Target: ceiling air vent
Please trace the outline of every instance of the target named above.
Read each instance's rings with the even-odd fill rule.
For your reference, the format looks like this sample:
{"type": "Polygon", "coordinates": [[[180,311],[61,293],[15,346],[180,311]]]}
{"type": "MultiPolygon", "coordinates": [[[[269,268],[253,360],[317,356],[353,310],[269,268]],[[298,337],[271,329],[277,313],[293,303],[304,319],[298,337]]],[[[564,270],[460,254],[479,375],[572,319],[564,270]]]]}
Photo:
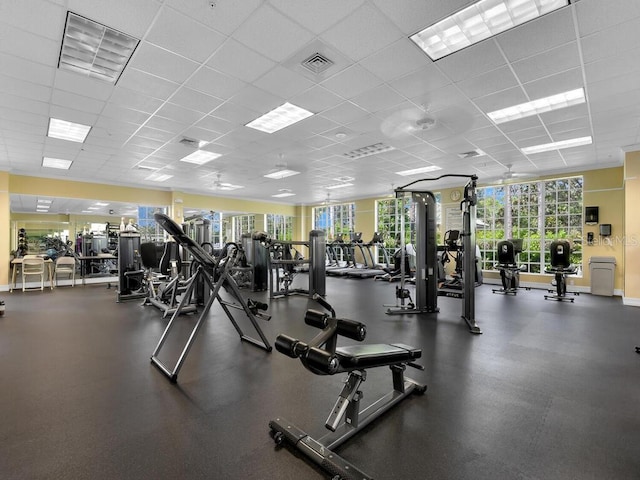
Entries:
{"type": "Polygon", "coordinates": [[[179,142],[179,143],[189,147],[198,148],[199,148],[199,142],[198,140],[186,137],[183,137],[179,142]]]}
{"type": "Polygon", "coordinates": [[[301,62],[301,65],[313,73],[319,75],[332,66],[335,63],[320,53],[316,52],[301,62]]]}
{"type": "Polygon", "coordinates": [[[375,144],[359,148],[343,154],[343,156],[347,157],[351,159],[356,159],[385,152],[392,150],[394,150],[394,148],[390,146],[383,143],[377,143],[375,144]]]}
{"type": "Polygon", "coordinates": [[[479,149],[466,152],[460,153],[458,154],[459,158],[466,159],[472,158],[485,155],[485,154],[482,150],[479,149]]]}

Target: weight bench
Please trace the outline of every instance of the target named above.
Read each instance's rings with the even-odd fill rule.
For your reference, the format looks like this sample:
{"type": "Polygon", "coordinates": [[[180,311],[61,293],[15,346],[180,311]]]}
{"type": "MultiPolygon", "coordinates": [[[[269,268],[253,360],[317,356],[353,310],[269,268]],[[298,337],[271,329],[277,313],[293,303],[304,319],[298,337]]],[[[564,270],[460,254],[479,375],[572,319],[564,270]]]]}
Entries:
{"type": "Polygon", "coordinates": [[[307,369],[318,375],[331,375],[347,372],[348,376],[343,388],[325,423],[328,433],[317,440],[282,417],[269,422],[270,434],[278,446],[285,444],[291,445],[332,475],[333,480],[344,480],[353,479],[364,480],[372,478],[332,451],[412,393],[423,394],[427,387],[403,375],[407,366],[425,369],[413,362],[421,357],[421,350],[401,343],[360,345],[336,347],[338,335],[360,341],[364,340],[366,333],[366,325],[352,320],[336,318],[332,307],[317,294],[313,298],[329,311],[332,315],[311,309],[307,310],[304,323],[322,329],[308,344],[283,334],[277,337],[275,344],[277,350],[292,358],[299,358],[307,369]],[[393,389],[365,409],[360,410],[360,400],[364,397],[359,387],[366,379],[366,368],[389,366],[392,372],[393,389]]]}

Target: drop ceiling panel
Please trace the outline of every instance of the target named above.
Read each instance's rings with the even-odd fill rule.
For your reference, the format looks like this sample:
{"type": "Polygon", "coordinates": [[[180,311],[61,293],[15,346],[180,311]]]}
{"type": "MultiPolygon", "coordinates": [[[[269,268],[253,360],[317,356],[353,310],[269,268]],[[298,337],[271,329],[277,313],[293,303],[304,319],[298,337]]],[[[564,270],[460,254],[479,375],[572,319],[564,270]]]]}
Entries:
{"type": "Polygon", "coordinates": [[[126,88],[138,92],[151,95],[156,98],[164,100],[173,94],[179,86],[178,84],[134,68],[127,68],[121,77],[118,83],[119,87],[126,88]]]}
{"type": "Polygon", "coordinates": [[[49,104],[45,102],[31,100],[21,97],[5,94],[0,92],[0,108],[12,110],[22,111],[34,114],[48,116],[49,108],[49,104]]]}
{"type": "MultiPolygon", "coordinates": [[[[60,40],[50,40],[14,27],[2,23],[3,36],[0,45],[0,51],[9,54],[38,63],[53,67],[57,66],[58,59],[60,48],[60,40]]],[[[62,38],[62,32],[60,32],[60,38],[62,38]]]]}
{"type": "Polygon", "coordinates": [[[323,34],[323,38],[332,45],[355,61],[359,61],[403,37],[402,32],[377,9],[366,3],[357,10],[323,34]]]}
{"type": "Polygon", "coordinates": [[[545,52],[511,64],[517,77],[521,83],[525,83],[565,71],[580,66],[580,60],[577,42],[571,42],[545,52]]]}
{"type": "Polygon", "coordinates": [[[277,64],[265,56],[255,51],[232,39],[227,39],[227,41],[218,49],[206,64],[212,68],[233,76],[250,83],[258,78],[274,67],[277,64]],[[238,61],[241,57],[242,61],[238,61]]]}
{"type": "Polygon", "coordinates": [[[399,93],[409,98],[415,97],[429,93],[451,83],[433,64],[425,64],[418,70],[390,82],[389,85],[399,93]]]}
{"type": "Polygon", "coordinates": [[[379,51],[375,52],[360,62],[361,65],[379,78],[387,82],[406,75],[416,70],[425,64],[425,55],[417,48],[415,44],[406,38],[402,38],[387,47],[379,51]],[[388,67],[393,64],[393,68],[388,67]]]}
{"type": "Polygon", "coordinates": [[[354,0],[347,2],[340,0],[326,0],[322,2],[318,2],[314,0],[300,0],[295,2],[291,2],[287,0],[272,0],[270,3],[282,13],[293,19],[307,29],[315,34],[319,34],[344,18],[363,4],[363,0],[354,0]]]}
{"type": "MultiPolygon", "coordinates": [[[[234,104],[230,102],[227,102],[222,105],[212,112],[212,115],[226,120],[236,127],[243,126],[262,114],[267,112],[258,112],[239,105],[234,104]]],[[[250,129],[263,135],[265,134],[254,129],[250,129]]]]}
{"type": "Polygon", "coordinates": [[[200,63],[209,58],[224,42],[225,36],[186,16],[172,9],[163,8],[145,39],[147,41],[182,56],[200,63]]]}
{"type": "Polygon", "coordinates": [[[41,85],[50,86],[53,80],[56,71],[53,67],[26,60],[16,56],[5,53],[0,53],[0,62],[3,72],[16,79],[23,80],[41,85]]]}
{"type": "Polygon", "coordinates": [[[217,2],[215,7],[211,8],[209,2],[195,2],[192,0],[167,0],[167,5],[204,24],[228,36],[237,29],[263,2],[262,0],[244,0],[241,2],[217,2]]]}
{"type": "Polygon", "coordinates": [[[640,2],[633,0],[619,0],[615,8],[610,8],[610,5],[605,2],[594,0],[584,0],[576,3],[576,10],[580,32],[581,36],[585,36],[622,23],[634,18],[640,17],[640,2]]]}
{"type": "Polygon", "coordinates": [[[314,113],[318,113],[336,106],[341,103],[344,99],[338,96],[321,86],[315,86],[297,95],[290,100],[292,103],[314,113]]]}
{"type": "MultiPolygon", "coordinates": [[[[261,89],[251,85],[247,85],[230,99],[230,102],[237,106],[243,107],[252,113],[248,121],[256,117],[255,112],[265,113],[285,103],[284,99],[278,96],[273,95],[261,89]]],[[[224,108],[227,104],[220,106],[220,108],[224,108]]],[[[238,121],[242,122],[242,119],[238,121]]]]}
{"type": "Polygon", "coordinates": [[[453,82],[458,82],[470,77],[478,76],[505,65],[506,61],[494,40],[488,40],[466,48],[461,51],[438,60],[437,65],[453,82]]]}
{"type": "Polygon", "coordinates": [[[606,29],[585,37],[581,39],[582,49],[584,61],[588,63],[611,56],[613,54],[633,49],[633,46],[637,44],[640,38],[640,19],[633,19],[616,26],[606,29]]]}
{"type": "Polygon", "coordinates": [[[349,99],[360,93],[374,88],[382,84],[382,80],[358,64],[355,64],[350,67],[343,70],[322,83],[323,87],[346,99],[349,99]]]}
{"type": "Polygon", "coordinates": [[[141,38],[148,29],[158,11],[160,4],[155,0],[137,0],[133,2],[129,0],[111,0],[107,3],[100,0],[68,0],[68,6],[69,10],[103,24],[138,38],[141,38]]]}
{"type": "Polygon", "coordinates": [[[0,91],[4,93],[39,101],[43,101],[48,102],[51,95],[51,88],[17,79],[0,74],[0,91]]]}
{"type": "Polygon", "coordinates": [[[77,123],[80,123],[84,125],[93,125],[96,121],[98,117],[96,114],[92,114],[87,112],[83,112],[69,108],[52,104],[50,108],[50,115],[52,118],[56,118],[77,123]]]}
{"type": "Polygon", "coordinates": [[[217,133],[222,134],[226,133],[232,130],[234,127],[230,122],[220,118],[214,116],[208,115],[198,121],[195,126],[217,133]]]}
{"type": "Polygon", "coordinates": [[[141,42],[129,63],[128,67],[134,68],[162,78],[171,82],[182,83],[193,74],[198,66],[196,62],[146,42],[141,42]]]}
{"type": "Polygon", "coordinates": [[[234,33],[234,38],[254,50],[276,62],[281,62],[294,53],[300,47],[313,39],[312,33],[296,24],[269,5],[265,3],[234,33]],[[273,35],[273,32],[278,32],[278,35],[273,35]]]}
{"type": "Polygon", "coordinates": [[[151,114],[156,111],[161,106],[163,102],[157,98],[153,98],[148,96],[123,87],[117,86],[114,90],[109,102],[128,108],[151,114]]]}
{"type": "Polygon", "coordinates": [[[406,99],[387,85],[381,85],[381,86],[367,92],[357,95],[351,100],[360,107],[373,113],[392,107],[404,101],[406,99]]]}
{"type": "Polygon", "coordinates": [[[181,87],[172,95],[169,103],[202,113],[209,113],[223,103],[222,99],[205,94],[187,87],[181,87]]]}
{"type": "Polygon", "coordinates": [[[456,84],[465,95],[472,99],[484,96],[512,88],[518,85],[518,81],[508,67],[504,66],[496,69],[473,78],[469,78],[461,81],[456,84]]]}
{"type": "Polygon", "coordinates": [[[187,86],[203,93],[223,99],[229,98],[242,89],[245,83],[237,79],[207,67],[201,67],[186,83],[187,86]]]}
{"type": "Polygon", "coordinates": [[[387,16],[394,21],[405,34],[412,34],[435,23],[445,17],[463,8],[470,0],[451,0],[444,2],[437,0],[410,0],[391,2],[387,0],[374,0],[374,4],[387,16]]]}
{"type": "Polygon", "coordinates": [[[51,99],[52,104],[65,107],[77,109],[92,114],[99,114],[105,106],[105,102],[91,98],[78,95],[68,92],[54,89],[51,99]]]}
{"type": "Polygon", "coordinates": [[[561,73],[523,84],[526,94],[532,99],[536,99],[579,88],[584,86],[582,72],[582,68],[575,68],[561,73]]]}
{"type": "Polygon", "coordinates": [[[278,65],[253,83],[254,85],[272,94],[285,98],[290,98],[301,92],[314,86],[314,82],[307,79],[303,76],[289,69],[279,66],[278,65]]]}
{"type": "Polygon", "coordinates": [[[546,51],[575,40],[571,7],[561,9],[500,34],[496,39],[509,61],[514,62],[546,51]]]}

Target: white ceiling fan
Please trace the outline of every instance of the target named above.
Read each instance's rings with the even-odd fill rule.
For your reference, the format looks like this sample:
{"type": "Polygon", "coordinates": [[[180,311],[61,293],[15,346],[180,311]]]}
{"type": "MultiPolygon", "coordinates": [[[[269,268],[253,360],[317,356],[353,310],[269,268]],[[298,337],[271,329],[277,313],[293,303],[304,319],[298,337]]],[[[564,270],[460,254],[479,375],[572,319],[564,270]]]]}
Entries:
{"type": "Polygon", "coordinates": [[[216,176],[217,178],[212,187],[213,189],[214,190],[229,191],[238,189],[243,188],[242,186],[229,183],[221,181],[221,173],[217,173],[216,176]]]}
{"type": "Polygon", "coordinates": [[[428,106],[414,106],[416,107],[407,108],[396,111],[383,120],[380,129],[385,136],[392,138],[401,138],[427,131],[439,127],[446,127],[453,134],[460,134],[468,130],[473,125],[473,119],[465,109],[455,106],[448,107],[431,113],[428,106]]]}
{"type": "Polygon", "coordinates": [[[509,183],[516,181],[519,179],[533,177],[534,175],[530,173],[519,172],[515,172],[512,170],[513,166],[512,164],[505,164],[507,171],[502,174],[497,180],[496,183],[500,184],[509,183]]]}

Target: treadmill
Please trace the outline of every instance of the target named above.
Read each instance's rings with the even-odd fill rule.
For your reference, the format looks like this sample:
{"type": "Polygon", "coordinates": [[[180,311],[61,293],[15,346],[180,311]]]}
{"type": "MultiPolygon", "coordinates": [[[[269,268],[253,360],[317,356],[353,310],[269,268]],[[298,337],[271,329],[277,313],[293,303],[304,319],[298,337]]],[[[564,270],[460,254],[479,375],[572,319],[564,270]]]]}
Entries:
{"type": "Polygon", "coordinates": [[[347,276],[354,278],[372,278],[386,273],[382,265],[377,264],[373,254],[372,247],[377,247],[382,248],[383,255],[385,260],[387,271],[391,266],[390,260],[388,252],[384,246],[384,241],[382,235],[375,231],[373,238],[368,244],[361,246],[361,250],[366,264],[371,266],[352,269],[347,272],[347,276]]]}

